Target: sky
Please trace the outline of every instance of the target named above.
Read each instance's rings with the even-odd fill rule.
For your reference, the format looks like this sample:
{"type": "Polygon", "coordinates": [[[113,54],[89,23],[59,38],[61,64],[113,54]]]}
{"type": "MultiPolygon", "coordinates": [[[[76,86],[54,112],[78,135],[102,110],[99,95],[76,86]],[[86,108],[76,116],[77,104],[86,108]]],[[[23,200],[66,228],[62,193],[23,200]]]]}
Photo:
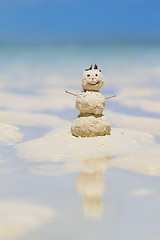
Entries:
{"type": "Polygon", "coordinates": [[[19,41],[30,40],[43,41],[63,39],[88,39],[93,40],[102,39],[107,37],[116,38],[160,38],[160,0],[95,0],[17,0],[0,0],[0,41],[19,41]]]}

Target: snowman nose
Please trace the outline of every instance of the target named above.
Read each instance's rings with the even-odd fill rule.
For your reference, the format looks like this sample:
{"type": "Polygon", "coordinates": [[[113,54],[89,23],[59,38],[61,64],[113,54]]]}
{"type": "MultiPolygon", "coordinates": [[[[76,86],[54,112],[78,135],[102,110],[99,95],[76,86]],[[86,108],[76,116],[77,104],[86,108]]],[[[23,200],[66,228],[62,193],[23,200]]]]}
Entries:
{"type": "Polygon", "coordinates": [[[91,79],[94,80],[94,78],[91,79]]]}

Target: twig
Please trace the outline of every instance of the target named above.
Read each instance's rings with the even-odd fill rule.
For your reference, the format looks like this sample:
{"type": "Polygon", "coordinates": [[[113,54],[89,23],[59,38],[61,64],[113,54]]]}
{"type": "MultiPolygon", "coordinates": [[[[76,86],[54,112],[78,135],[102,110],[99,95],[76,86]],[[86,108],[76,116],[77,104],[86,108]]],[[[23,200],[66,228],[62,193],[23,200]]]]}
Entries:
{"type": "MultiPolygon", "coordinates": [[[[77,96],[77,94],[72,93],[68,91],[64,91],[67,93],[72,95],[77,96]]],[[[104,99],[109,99],[117,96],[115,95],[111,96],[104,99]]]]}
{"type": "Polygon", "coordinates": [[[76,94],[66,91],[65,92],[72,95],[77,96],[76,94]]]}
{"type": "Polygon", "coordinates": [[[115,95],[111,96],[104,99],[109,99],[117,96],[115,95]]]}

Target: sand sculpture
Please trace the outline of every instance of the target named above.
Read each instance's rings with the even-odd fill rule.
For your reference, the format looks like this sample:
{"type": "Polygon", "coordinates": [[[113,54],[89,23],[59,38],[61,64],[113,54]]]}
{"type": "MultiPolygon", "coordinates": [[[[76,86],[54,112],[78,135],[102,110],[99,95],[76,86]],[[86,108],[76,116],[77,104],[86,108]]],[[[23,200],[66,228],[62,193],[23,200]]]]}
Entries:
{"type": "MultiPolygon", "coordinates": [[[[77,96],[76,101],[76,108],[81,112],[78,116],[74,121],[71,127],[71,132],[73,136],[79,137],[94,137],[99,136],[110,135],[111,129],[111,127],[105,116],[102,114],[105,107],[105,100],[108,99],[103,96],[99,91],[99,90],[103,85],[103,77],[101,71],[102,70],[99,70],[97,65],[95,64],[93,69],[92,70],[92,66],[84,71],[83,75],[82,84],[83,91],[82,91],[77,95],[73,93],[67,91],[65,92],[76,96],[77,96]]],[[[115,97],[115,94],[114,96],[111,97],[115,97]]]]}

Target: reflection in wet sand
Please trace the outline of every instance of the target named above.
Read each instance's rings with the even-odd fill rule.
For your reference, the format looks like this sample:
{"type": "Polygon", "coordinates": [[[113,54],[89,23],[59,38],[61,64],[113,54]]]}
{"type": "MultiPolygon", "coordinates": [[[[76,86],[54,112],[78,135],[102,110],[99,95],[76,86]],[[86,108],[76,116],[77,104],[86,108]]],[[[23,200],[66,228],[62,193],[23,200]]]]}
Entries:
{"type": "Polygon", "coordinates": [[[89,217],[91,219],[95,219],[95,220],[99,219],[103,212],[103,208],[104,204],[102,197],[101,197],[105,189],[106,183],[105,184],[105,179],[102,173],[107,167],[109,164],[110,157],[102,157],[100,158],[92,158],[84,160],[83,162],[87,167],[87,168],[81,171],[79,176],[76,182],[76,186],[77,190],[82,197],[83,201],[83,209],[85,216],[89,217]]]}

